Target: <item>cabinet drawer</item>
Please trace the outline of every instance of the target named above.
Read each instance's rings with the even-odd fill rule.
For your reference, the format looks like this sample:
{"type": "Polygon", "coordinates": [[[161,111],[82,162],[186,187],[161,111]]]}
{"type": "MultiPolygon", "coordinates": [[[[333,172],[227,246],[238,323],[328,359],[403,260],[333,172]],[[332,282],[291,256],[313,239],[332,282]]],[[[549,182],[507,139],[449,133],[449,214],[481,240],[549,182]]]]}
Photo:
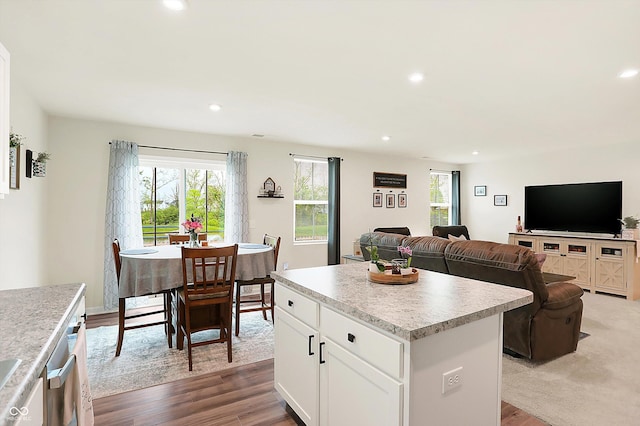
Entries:
{"type": "Polygon", "coordinates": [[[310,326],[317,329],[318,327],[318,317],[319,307],[318,303],[310,299],[305,296],[290,289],[276,282],[275,302],[282,310],[290,314],[310,326]]]}
{"type": "Polygon", "coordinates": [[[403,344],[347,317],[323,306],[320,310],[320,330],[322,335],[327,337],[353,354],[395,378],[401,378],[403,373],[403,344]]]}

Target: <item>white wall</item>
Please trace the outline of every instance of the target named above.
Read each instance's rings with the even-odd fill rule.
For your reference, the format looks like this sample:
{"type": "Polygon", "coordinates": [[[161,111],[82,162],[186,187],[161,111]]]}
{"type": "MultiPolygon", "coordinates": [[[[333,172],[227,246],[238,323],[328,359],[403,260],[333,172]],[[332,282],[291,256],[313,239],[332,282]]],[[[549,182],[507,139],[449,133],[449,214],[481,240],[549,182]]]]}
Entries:
{"type": "Polygon", "coordinates": [[[623,216],[640,215],[640,168],[637,163],[640,158],[640,144],[636,141],[604,147],[589,147],[578,151],[574,149],[536,155],[528,155],[497,162],[472,164],[462,167],[461,175],[462,209],[462,222],[468,226],[471,238],[502,242],[507,242],[509,232],[515,232],[517,215],[524,216],[524,187],[530,185],[554,184],[611,181],[623,180],[623,216]],[[493,206],[493,196],[497,194],[507,194],[509,204],[505,207],[493,206]],[[473,192],[475,185],[487,185],[487,197],[474,197],[473,192]]]}
{"type": "Polygon", "coordinates": [[[46,224],[47,209],[46,196],[49,180],[45,178],[34,177],[27,179],[25,175],[26,165],[26,148],[36,152],[48,151],[46,115],[42,110],[19,84],[17,79],[13,78],[11,82],[11,102],[10,121],[13,132],[24,136],[20,161],[20,189],[10,190],[10,194],[0,201],[0,290],[36,286],[45,284],[47,275],[45,246],[47,233],[46,224]]]}
{"type": "Polygon", "coordinates": [[[293,244],[293,203],[292,196],[293,160],[289,153],[317,156],[338,156],[344,159],[341,166],[342,205],[341,224],[341,254],[352,254],[352,241],[362,233],[379,226],[408,226],[415,235],[430,233],[428,208],[429,168],[454,169],[451,165],[406,158],[372,155],[337,149],[327,149],[276,142],[264,139],[218,136],[148,128],[123,124],[51,117],[49,121],[50,151],[53,157],[48,166],[49,201],[47,215],[47,252],[54,253],[47,265],[50,283],[59,283],[79,281],[87,283],[87,307],[102,307],[105,199],[109,151],[108,142],[113,139],[129,140],[144,145],[218,151],[238,150],[248,152],[250,240],[257,243],[265,232],[282,236],[278,269],[286,262],[292,268],[327,265],[327,244],[293,244]],[[407,174],[408,207],[403,209],[372,208],[373,171],[407,174]],[[283,189],[284,199],[258,199],[258,191],[267,177],[271,177],[283,189]],[[73,249],[59,250],[59,242],[72,242],[73,249]]]}

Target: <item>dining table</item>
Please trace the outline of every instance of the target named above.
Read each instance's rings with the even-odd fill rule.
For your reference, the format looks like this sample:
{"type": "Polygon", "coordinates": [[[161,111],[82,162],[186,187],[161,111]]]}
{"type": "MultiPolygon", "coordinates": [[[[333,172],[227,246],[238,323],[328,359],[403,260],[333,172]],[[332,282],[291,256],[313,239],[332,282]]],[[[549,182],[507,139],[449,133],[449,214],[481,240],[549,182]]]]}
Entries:
{"type": "MultiPolygon", "coordinates": [[[[121,271],[119,285],[119,297],[123,298],[153,294],[182,287],[183,283],[181,245],[169,245],[153,246],[138,248],[133,248],[120,251],[121,265],[121,271]]],[[[235,280],[250,280],[267,276],[275,269],[273,248],[269,245],[248,243],[238,243],[235,280]]],[[[209,247],[217,247],[228,246],[231,244],[215,244],[209,243],[209,247]]]]}

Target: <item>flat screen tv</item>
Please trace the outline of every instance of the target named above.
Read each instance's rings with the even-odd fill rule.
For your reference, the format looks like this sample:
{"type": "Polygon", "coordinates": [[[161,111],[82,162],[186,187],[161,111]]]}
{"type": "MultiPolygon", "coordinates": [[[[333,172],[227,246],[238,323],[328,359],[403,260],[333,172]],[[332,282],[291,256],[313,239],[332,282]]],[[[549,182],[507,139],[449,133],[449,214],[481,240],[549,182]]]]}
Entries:
{"type": "Polygon", "coordinates": [[[621,224],[619,220],[622,216],[622,181],[532,186],[525,186],[524,228],[530,230],[540,230],[616,234],[621,231],[621,224]]]}

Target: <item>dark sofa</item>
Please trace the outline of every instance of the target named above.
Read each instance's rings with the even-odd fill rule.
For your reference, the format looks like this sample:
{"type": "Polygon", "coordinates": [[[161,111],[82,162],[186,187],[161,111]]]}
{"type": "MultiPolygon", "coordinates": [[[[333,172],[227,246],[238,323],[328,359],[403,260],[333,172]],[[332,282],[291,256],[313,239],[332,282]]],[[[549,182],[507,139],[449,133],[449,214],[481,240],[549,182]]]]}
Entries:
{"type": "Polygon", "coordinates": [[[376,245],[381,259],[389,260],[398,257],[397,246],[411,246],[413,253],[411,266],[419,268],[530,290],[535,296],[532,304],[504,313],[504,348],[535,361],[545,361],[575,351],[578,344],[583,306],[581,298],[583,291],[579,286],[569,282],[545,284],[538,260],[533,252],[525,247],[477,240],[463,241],[451,241],[444,238],[432,236],[410,237],[399,234],[375,232],[361,235],[360,242],[365,260],[370,260],[368,251],[364,250],[365,246],[376,245]]]}

